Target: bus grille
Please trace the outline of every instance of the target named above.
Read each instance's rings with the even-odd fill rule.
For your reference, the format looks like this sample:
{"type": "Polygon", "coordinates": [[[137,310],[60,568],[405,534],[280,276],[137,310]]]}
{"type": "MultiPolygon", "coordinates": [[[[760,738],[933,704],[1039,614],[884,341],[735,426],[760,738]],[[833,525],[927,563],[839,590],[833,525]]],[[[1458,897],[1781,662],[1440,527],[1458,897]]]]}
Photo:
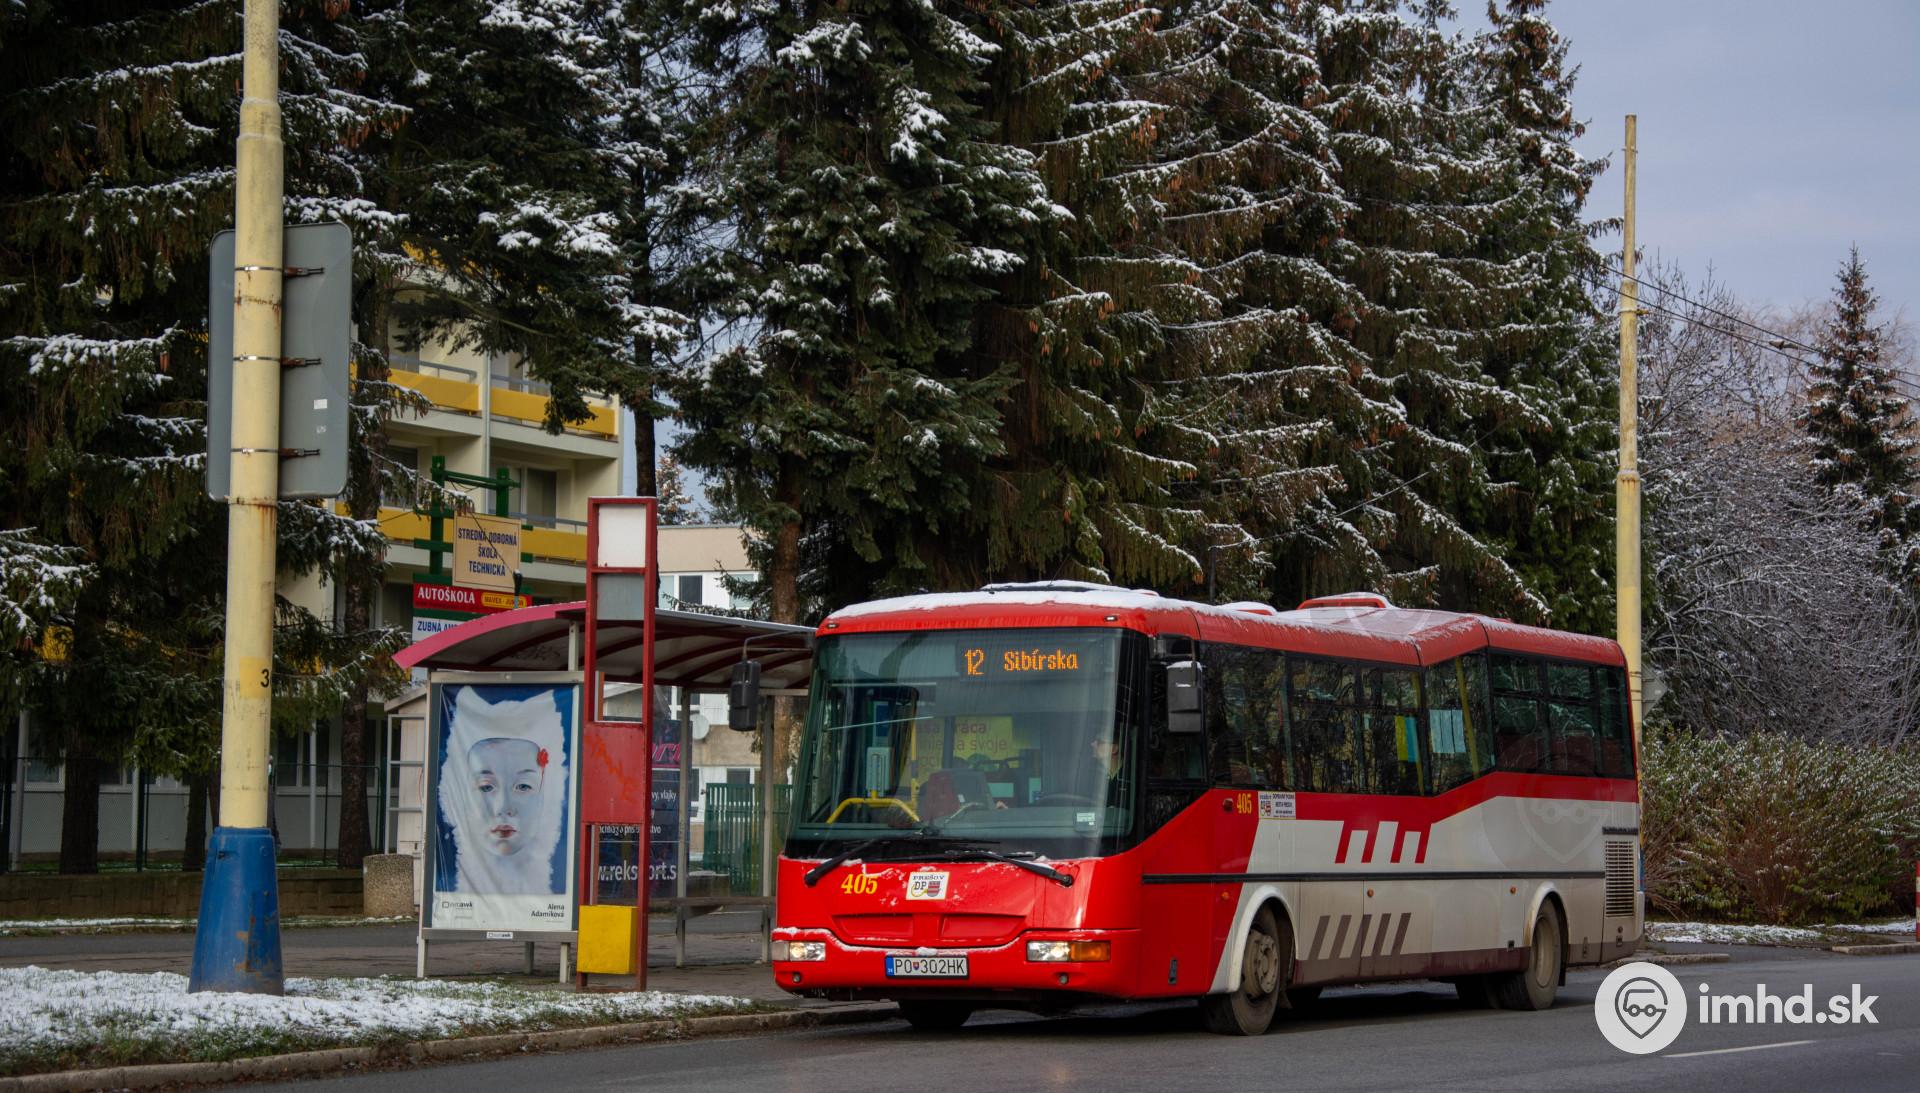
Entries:
{"type": "Polygon", "coordinates": [[[1635,842],[1610,840],[1605,845],[1605,916],[1610,917],[1631,917],[1635,911],[1635,842]]]}

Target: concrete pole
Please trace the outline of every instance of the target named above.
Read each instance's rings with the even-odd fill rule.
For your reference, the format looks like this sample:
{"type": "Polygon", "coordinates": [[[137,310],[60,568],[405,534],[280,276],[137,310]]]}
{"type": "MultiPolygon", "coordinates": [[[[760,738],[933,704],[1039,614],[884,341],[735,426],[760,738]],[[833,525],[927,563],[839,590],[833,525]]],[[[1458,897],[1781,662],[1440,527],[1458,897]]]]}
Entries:
{"type": "Polygon", "coordinates": [[[231,460],[220,798],[221,828],[215,832],[204,881],[190,989],[279,994],[283,991],[274,846],[268,827],[268,766],[272,686],[272,652],[280,427],[284,161],[278,95],[278,0],[246,0],[244,7],[243,95],[236,158],[235,278],[231,452],[208,455],[231,460]]]}
{"type": "Polygon", "coordinates": [[[1623,254],[1620,310],[1619,465],[1616,482],[1616,579],[1617,635],[1626,659],[1636,755],[1638,751],[1642,701],[1642,671],[1641,648],[1642,604],[1640,481],[1637,469],[1637,394],[1636,351],[1639,286],[1634,278],[1635,260],[1636,115],[1625,116],[1623,254]]]}

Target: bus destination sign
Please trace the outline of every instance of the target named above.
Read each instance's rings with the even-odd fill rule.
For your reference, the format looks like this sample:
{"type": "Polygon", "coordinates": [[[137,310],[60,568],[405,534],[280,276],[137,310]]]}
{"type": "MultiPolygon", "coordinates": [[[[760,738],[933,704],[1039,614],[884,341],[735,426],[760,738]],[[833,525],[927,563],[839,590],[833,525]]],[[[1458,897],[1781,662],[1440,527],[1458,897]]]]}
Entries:
{"type": "Polygon", "coordinates": [[[958,647],[959,659],[957,673],[964,677],[981,678],[992,676],[1060,674],[1078,672],[1081,666],[1080,652],[1051,648],[994,649],[979,645],[967,645],[958,647]]]}

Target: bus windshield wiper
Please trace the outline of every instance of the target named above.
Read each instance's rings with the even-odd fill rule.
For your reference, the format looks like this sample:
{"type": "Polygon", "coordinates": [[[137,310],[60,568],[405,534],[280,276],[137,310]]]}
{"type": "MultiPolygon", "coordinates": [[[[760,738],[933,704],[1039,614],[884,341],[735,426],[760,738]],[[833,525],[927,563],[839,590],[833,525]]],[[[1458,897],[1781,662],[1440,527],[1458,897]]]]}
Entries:
{"type": "Polygon", "coordinates": [[[883,841],[884,837],[875,837],[855,844],[843,851],[823,861],[804,874],[803,881],[807,886],[812,887],[823,877],[842,864],[883,841]]]}
{"type": "Polygon", "coordinates": [[[943,852],[937,856],[939,860],[960,861],[983,859],[1009,864],[1054,881],[1064,887],[1071,887],[1074,882],[1073,876],[1032,860],[1023,855],[1008,854],[985,848],[963,848],[943,852]]]}
{"type": "Polygon", "coordinates": [[[901,830],[861,841],[816,865],[803,875],[803,882],[810,887],[816,885],[818,881],[842,864],[881,844],[894,841],[956,842],[963,841],[953,836],[943,836],[936,833],[920,830],[901,830]]]}

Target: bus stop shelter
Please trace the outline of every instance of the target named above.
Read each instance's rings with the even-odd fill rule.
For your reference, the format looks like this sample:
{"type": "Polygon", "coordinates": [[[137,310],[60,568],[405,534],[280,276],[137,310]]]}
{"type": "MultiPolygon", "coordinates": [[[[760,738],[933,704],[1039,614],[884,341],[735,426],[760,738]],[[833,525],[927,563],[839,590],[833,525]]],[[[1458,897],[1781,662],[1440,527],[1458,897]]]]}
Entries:
{"type": "MultiPolygon", "coordinates": [[[[762,699],[805,696],[812,665],[812,628],[714,614],[660,608],[654,613],[651,647],[639,622],[600,620],[597,626],[597,660],[602,683],[628,686],[625,707],[613,706],[611,716],[638,719],[645,658],[652,657],[656,725],[674,725],[672,735],[656,731],[653,764],[656,774],[652,821],[656,843],[676,832],[671,879],[656,879],[657,859],[643,868],[651,905],[676,913],[676,964],[686,961],[686,925],[690,911],[719,906],[755,905],[771,915],[776,795],[770,748],[760,746],[757,832],[758,892],[689,893],[691,726],[695,695],[726,692],[735,666],[748,659],[760,661],[762,699]],[[670,808],[662,808],[661,775],[677,770],[670,808]],[[663,722],[658,713],[677,690],[677,718],[663,722]]],[[[585,603],[573,602],[523,608],[474,619],[413,644],[395,658],[405,668],[425,671],[430,684],[440,677],[471,680],[479,676],[559,673],[584,683],[585,603]]],[[[403,778],[398,789],[404,799],[414,789],[424,826],[433,803],[427,801],[424,777],[403,778]]],[[[425,729],[421,720],[420,743],[403,749],[425,764],[425,729]]],[[[420,965],[424,973],[426,945],[423,937],[420,965]]],[[[767,931],[761,931],[764,960],[767,931]]]]}

